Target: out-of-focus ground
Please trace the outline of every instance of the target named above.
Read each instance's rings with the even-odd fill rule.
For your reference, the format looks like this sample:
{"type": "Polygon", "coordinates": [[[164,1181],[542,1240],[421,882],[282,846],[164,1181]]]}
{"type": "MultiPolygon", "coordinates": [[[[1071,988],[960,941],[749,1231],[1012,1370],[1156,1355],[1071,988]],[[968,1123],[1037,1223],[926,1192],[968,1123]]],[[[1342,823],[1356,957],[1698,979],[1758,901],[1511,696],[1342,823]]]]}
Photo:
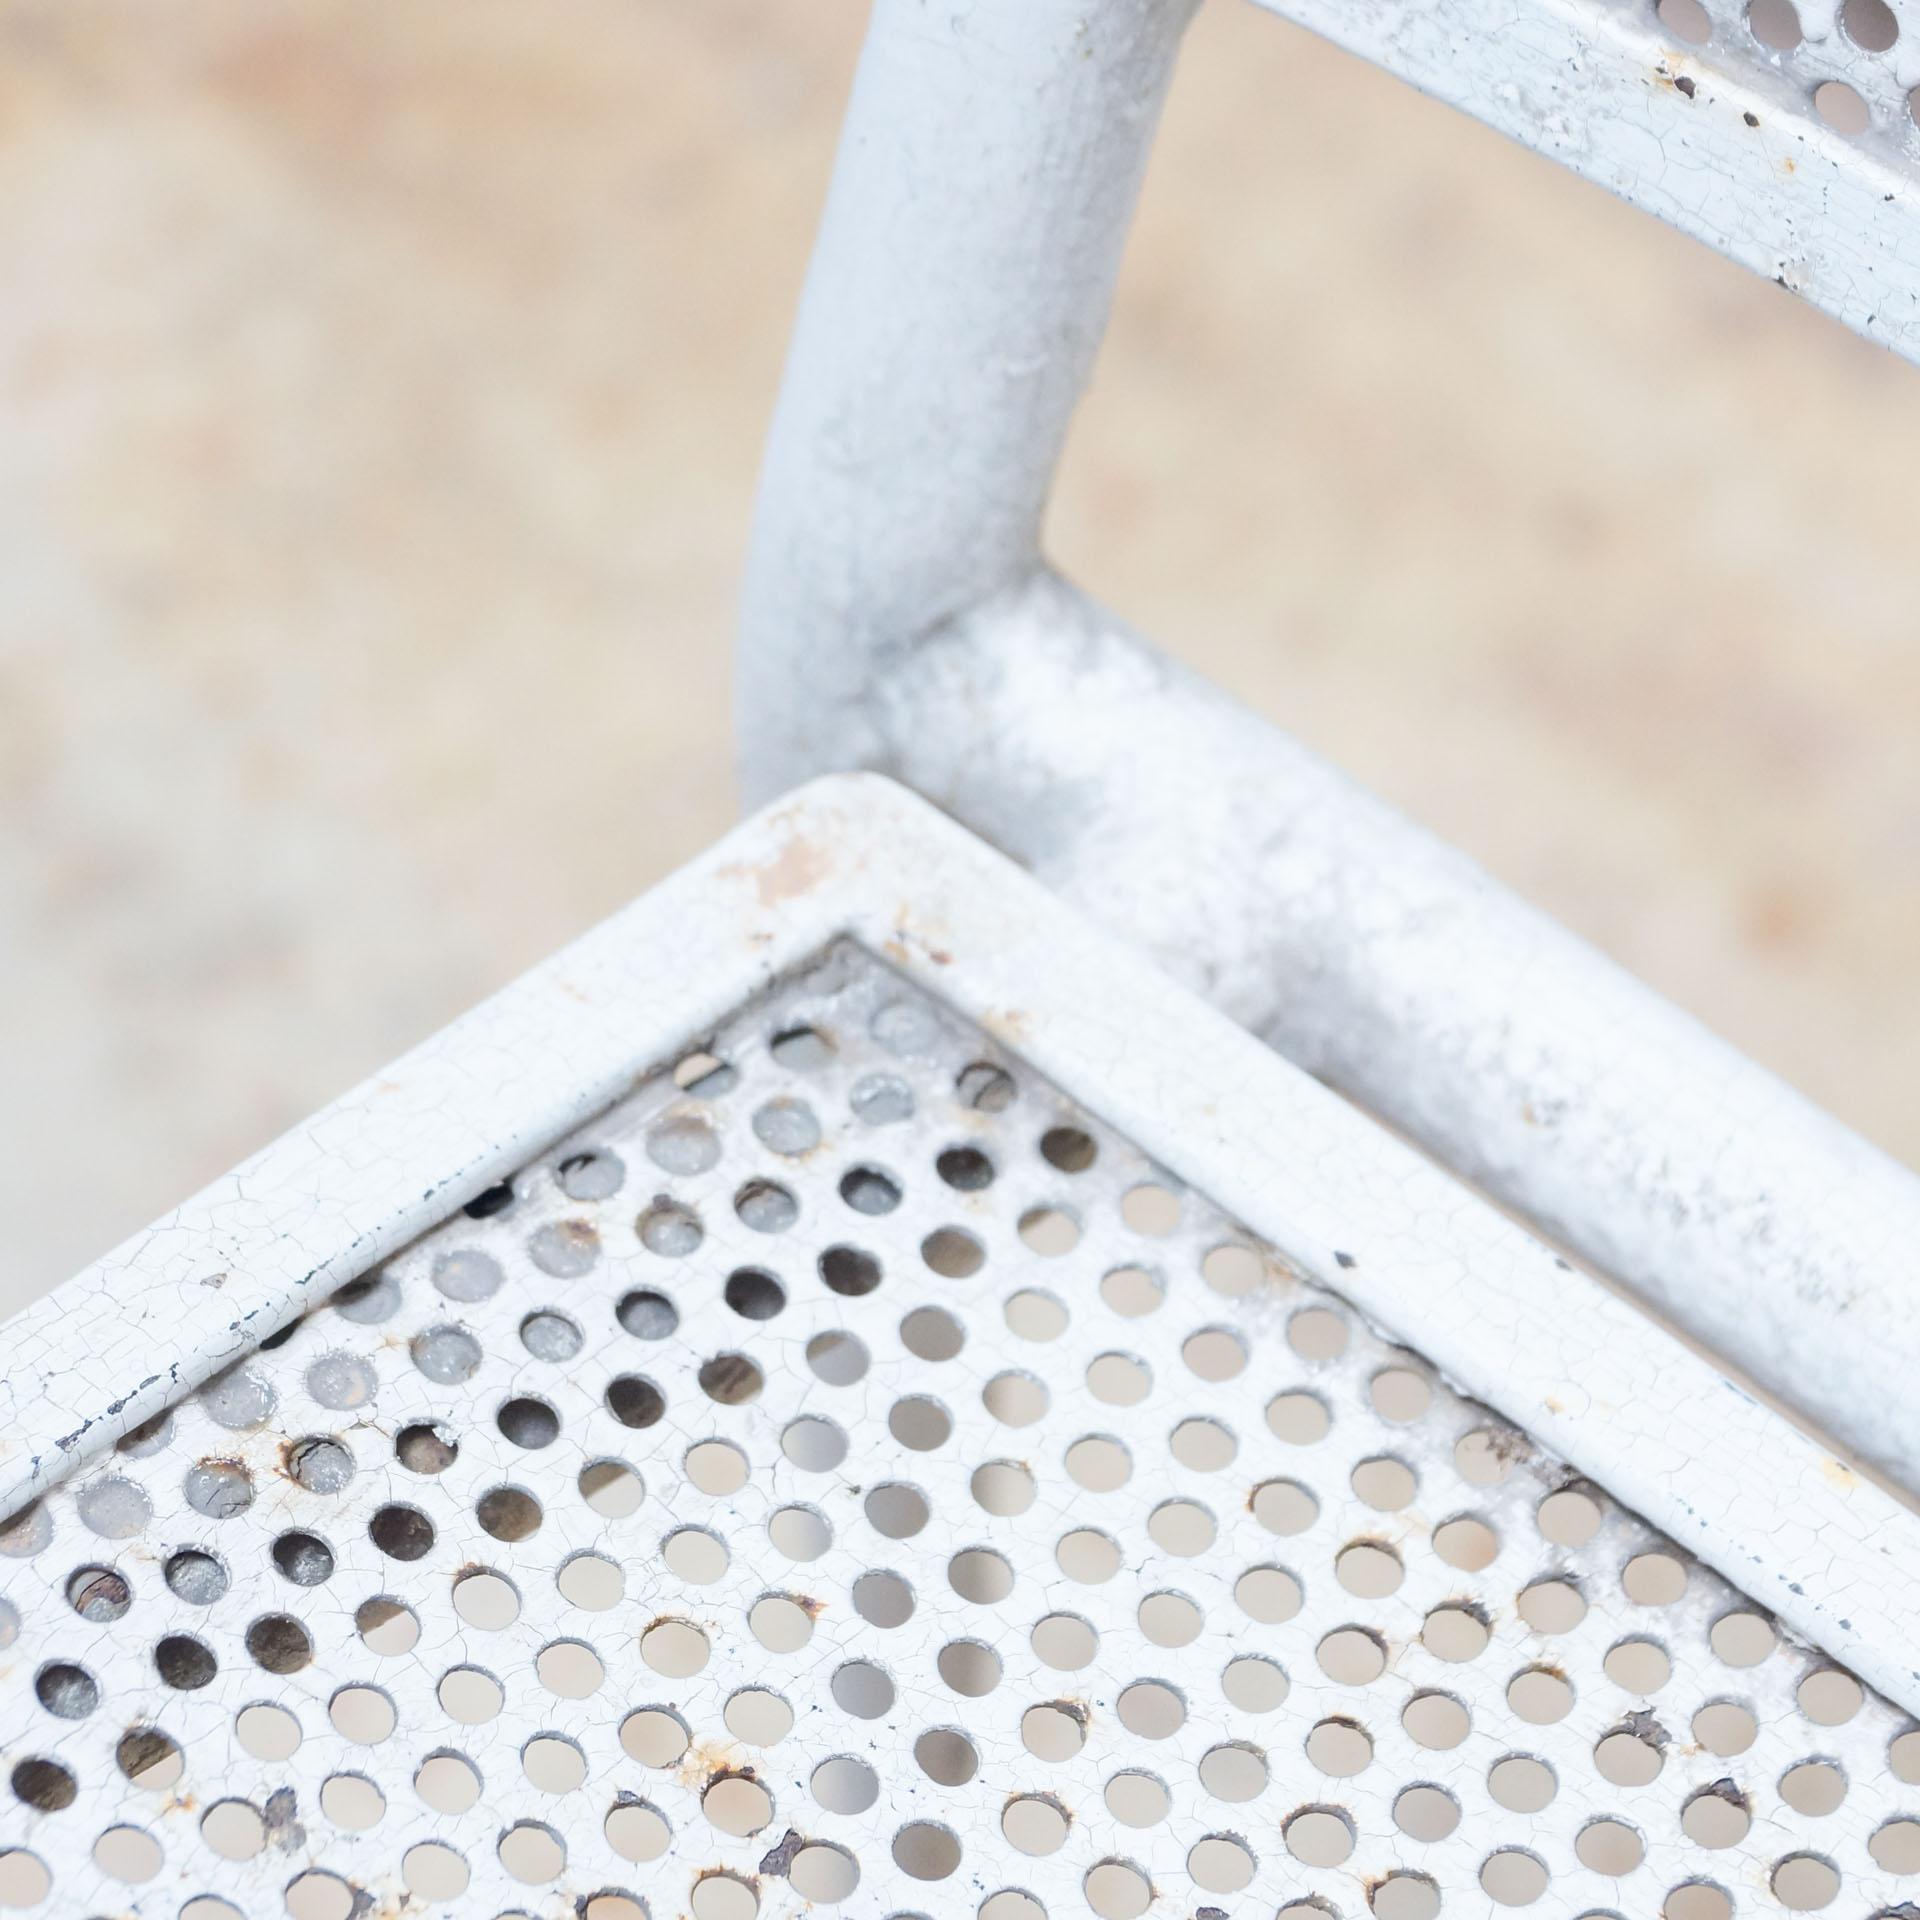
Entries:
{"type": "MultiPolygon", "coordinates": [[[[753,475],[864,10],[855,0],[339,0],[5,1],[0,41],[0,1307],[25,1300],[648,884],[728,824],[727,644],[753,475]]],[[[1214,0],[1191,36],[1095,390],[1079,424],[1053,520],[1056,555],[1140,625],[1447,836],[1901,1156],[1920,1155],[1920,541],[1913,532],[1920,375],[1554,168],[1267,16],[1214,0]]]]}

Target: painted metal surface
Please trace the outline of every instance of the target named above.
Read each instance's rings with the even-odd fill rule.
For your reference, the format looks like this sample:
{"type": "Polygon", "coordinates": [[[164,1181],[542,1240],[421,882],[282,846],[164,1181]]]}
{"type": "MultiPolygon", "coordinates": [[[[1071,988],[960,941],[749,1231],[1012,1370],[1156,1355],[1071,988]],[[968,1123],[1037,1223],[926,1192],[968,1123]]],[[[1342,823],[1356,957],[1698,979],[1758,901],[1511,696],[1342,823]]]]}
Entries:
{"type": "Polygon", "coordinates": [[[1671,0],[1659,11],[1647,0],[1523,0],[1500,8],[1469,0],[1410,8],[1395,0],[1256,0],[1559,162],[1805,299],[1849,327],[1910,359],[1920,359],[1920,134],[1910,97],[1920,81],[1920,27],[1906,1],[1852,0],[1843,7],[1830,0],[1671,0]]]}
{"type": "MultiPolygon", "coordinates": [[[[1300,747],[1172,664],[1048,572],[1037,558],[1039,506],[1090,354],[1184,6],[1132,5],[1099,15],[1009,3],[930,19],[915,7],[878,8],[770,446],[742,612],[738,703],[743,785],[756,803],[832,767],[874,766],[925,792],[1256,1031],[1526,1213],[1876,1466],[1920,1491],[1919,1340],[1910,1249],[1920,1242],[1920,1180],[1300,747]],[[1043,109],[1057,114],[1061,151],[1098,164],[1051,166],[1043,109]]],[[[1870,152],[1782,117],[1829,60],[1874,94],[1886,139],[1908,41],[1873,87],[1832,22],[1806,11],[1809,45],[1792,72],[1702,79],[1656,52],[1642,14],[1608,8],[1599,61],[1575,46],[1602,13],[1555,2],[1478,30],[1459,13],[1341,9],[1340,31],[1408,66],[1457,58],[1478,110],[1568,141],[1616,172],[1642,152],[1641,186],[1720,221],[1759,188],[1757,153],[1780,179],[1743,234],[1790,211],[1802,256],[1840,263],[1848,300],[1898,320],[1863,260],[1901,261],[1906,201],[1891,147],[1870,152]],[[1642,51],[1633,114],[1607,104],[1642,51]]]]}
{"type": "Polygon", "coordinates": [[[1176,48],[1197,0],[989,0],[930,12],[916,0],[878,0],[853,91],[763,469],[743,599],[737,714],[744,781],[756,805],[821,769],[823,752],[838,766],[879,766],[866,697],[879,668],[908,654],[916,637],[1029,574],[1037,563],[1039,518],[1073,410],[1092,366],[1176,48]]]}
{"type": "MultiPolygon", "coordinates": [[[[1623,1910],[1705,1920],[1756,1888],[1762,1909],[1890,1905],[1920,1866],[1920,1732],[1650,1529],[1036,1074],[1012,1047],[858,947],[840,941],[700,1038],[703,1044],[203,1388],[41,1509],[50,1537],[8,1570],[10,1692],[0,1699],[1,1849],[17,1834],[49,1878],[55,1911],[338,1920],[368,1910],[747,1920],[759,1913],[957,1910],[1000,1920],[1228,1905],[1279,1914],[1623,1910]]],[[[0,1854],[0,1898],[30,1868],[0,1854]]]]}
{"type": "Polygon", "coordinates": [[[1123,1911],[1144,1887],[1355,1903],[1368,1891],[1475,1911],[1542,1876],[1541,1912],[1712,1901],[1790,1912],[1829,1885],[1877,1909],[1908,1874],[1920,1521],[1603,1288],[917,799],[872,778],[810,787],[8,1326],[7,1503],[58,1467],[70,1476],[4,1530],[8,1871],[172,1916],[188,1883],[246,1913],[349,1911],[354,1898],[508,1902],[526,1913],[672,1911],[700,1875],[727,1879],[694,1912],[784,1911],[858,1869],[847,1911],[891,1913],[956,1841],[968,1908],[1015,1888],[1055,1910],[1123,1911]],[[1284,1669],[1288,1712],[1235,1699],[1227,1668],[1243,1658],[1284,1669]],[[945,1785],[912,1753],[942,1727],[973,1747],[978,1776],[945,1785]],[[1111,1799],[1116,1775],[1157,1778],[1166,1809],[1135,1829],[1111,1799]],[[919,1489],[929,1520],[901,1531],[866,1502],[876,1483],[919,1489]],[[1104,1651],[1068,1668],[1043,1649],[1079,1621],[1104,1651]]]}

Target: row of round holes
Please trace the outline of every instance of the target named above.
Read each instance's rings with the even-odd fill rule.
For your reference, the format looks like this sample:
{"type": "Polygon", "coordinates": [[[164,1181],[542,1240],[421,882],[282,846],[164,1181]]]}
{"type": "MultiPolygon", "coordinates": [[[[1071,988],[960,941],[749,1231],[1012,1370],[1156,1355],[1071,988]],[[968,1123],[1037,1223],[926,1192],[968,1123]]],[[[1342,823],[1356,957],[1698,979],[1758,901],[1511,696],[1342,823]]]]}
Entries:
{"type": "MultiPolygon", "coordinates": [[[[1844,0],[1839,17],[1850,42],[1867,53],[1890,51],[1898,39],[1898,23],[1886,0],[1844,0]]],[[[1790,54],[1801,45],[1803,34],[1792,0],[1749,0],[1746,17],[1751,36],[1771,53],[1790,54]]],[[[1870,110],[1858,91],[1841,80],[1828,80],[1815,87],[1811,100],[1820,117],[1837,131],[1854,136],[1866,130],[1871,120],[1870,110]]],[[[1657,16],[1665,27],[1688,46],[1703,46],[1710,40],[1714,26],[1701,0],[1657,0],[1657,16]]],[[[1906,95],[1910,115],[1920,123],[1920,86],[1906,95]]]]}
{"type": "MultiPolygon", "coordinates": [[[[950,1185],[956,1185],[958,1188],[958,1185],[962,1185],[962,1181],[950,1181],[950,1185]]],[[[942,1170],[944,1176],[947,1171],[944,1166],[942,1170]]],[[[541,1265],[548,1265],[544,1261],[540,1261],[541,1265]]],[[[851,1199],[851,1204],[858,1204],[858,1202],[854,1202],[853,1203],[851,1199]]],[[[843,1188],[843,1194],[845,1194],[845,1188],[843,1188]]],[[[716,1396],[716,1398],[722,1398],[722,1396],[716,1396]]],[[[1048,1158],[1052,1158],[1052,1156],[1048,1156],[1048,1158]]],[[[1055,1163],[1058,1164],[1058,1162],[1055,1163]]],[[[848,1197],[851,1198],[851,1196],[848,1197]]],[[[864,1210],[864,1208],[861,1209],[864,1210]]]]}

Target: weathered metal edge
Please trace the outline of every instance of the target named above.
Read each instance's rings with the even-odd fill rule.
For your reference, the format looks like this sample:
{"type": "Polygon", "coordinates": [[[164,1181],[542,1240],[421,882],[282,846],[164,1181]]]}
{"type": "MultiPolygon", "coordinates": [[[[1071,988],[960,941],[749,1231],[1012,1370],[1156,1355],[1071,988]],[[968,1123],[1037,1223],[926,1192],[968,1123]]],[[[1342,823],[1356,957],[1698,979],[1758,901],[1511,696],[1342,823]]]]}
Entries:
{"type": "Polygon", "coordinates": [[[1853,137],[1824,124],[1813,104],[1814,87],[1829,77],[1854,86],[1884,115],[1891,62],[1856,50],[1834,25],[1835,6],[1812,0],[1802,9],[1808,39],[1785,59],[1751,42],[1745,56],[1722,42],[1732,31],[1715,21],[1716,41],[1695,49],[1663,30],[1653,8],[1602,0],[1527,0],[1497,9],[1463,0],[1410,9],[1392,0],[1253,0],[1559,163],[1811,303],[1848,328],[1910,360],[1920,360],[1920,189],[1910,164],[1915,132],[1903,108],[1899,123],[1853,137]]]}
{"type": "Polygon", "coordinates": [[[1367,1314],[1897,1702],[1920,1709],[1920,1679],[1907,1650],[1920,1644],[1920,1520],[1477,1197],[905,790],[870,775],[819,780],[743,824],[712,851],[9,1322],[4,1330],[0,1512],[30,1497],[582,1120],[775,978],[844,933],[953,1005],[1367,1314]]]}

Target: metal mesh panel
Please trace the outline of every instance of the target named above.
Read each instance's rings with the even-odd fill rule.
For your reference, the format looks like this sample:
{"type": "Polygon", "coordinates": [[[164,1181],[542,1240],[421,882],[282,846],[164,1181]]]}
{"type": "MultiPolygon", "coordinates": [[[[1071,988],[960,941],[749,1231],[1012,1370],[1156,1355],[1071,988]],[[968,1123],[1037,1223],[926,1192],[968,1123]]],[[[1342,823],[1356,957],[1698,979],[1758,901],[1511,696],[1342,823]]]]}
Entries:
{"type": "Polygon", "coordinates": [[[848,1915],[1234,1914],[1655,1916],[1896,1911],[1920,1854],[1920,1733],[1673,1548],[1065,1101],[987,1036],[844,945],[591,1125],[145,1429],[0,1533],[0,1728],[11,1788],[0,1811],[0,1902],[46,1913],[328,1919],[402,1911],[735,1920],[817,1904],[848,1915]]]}

